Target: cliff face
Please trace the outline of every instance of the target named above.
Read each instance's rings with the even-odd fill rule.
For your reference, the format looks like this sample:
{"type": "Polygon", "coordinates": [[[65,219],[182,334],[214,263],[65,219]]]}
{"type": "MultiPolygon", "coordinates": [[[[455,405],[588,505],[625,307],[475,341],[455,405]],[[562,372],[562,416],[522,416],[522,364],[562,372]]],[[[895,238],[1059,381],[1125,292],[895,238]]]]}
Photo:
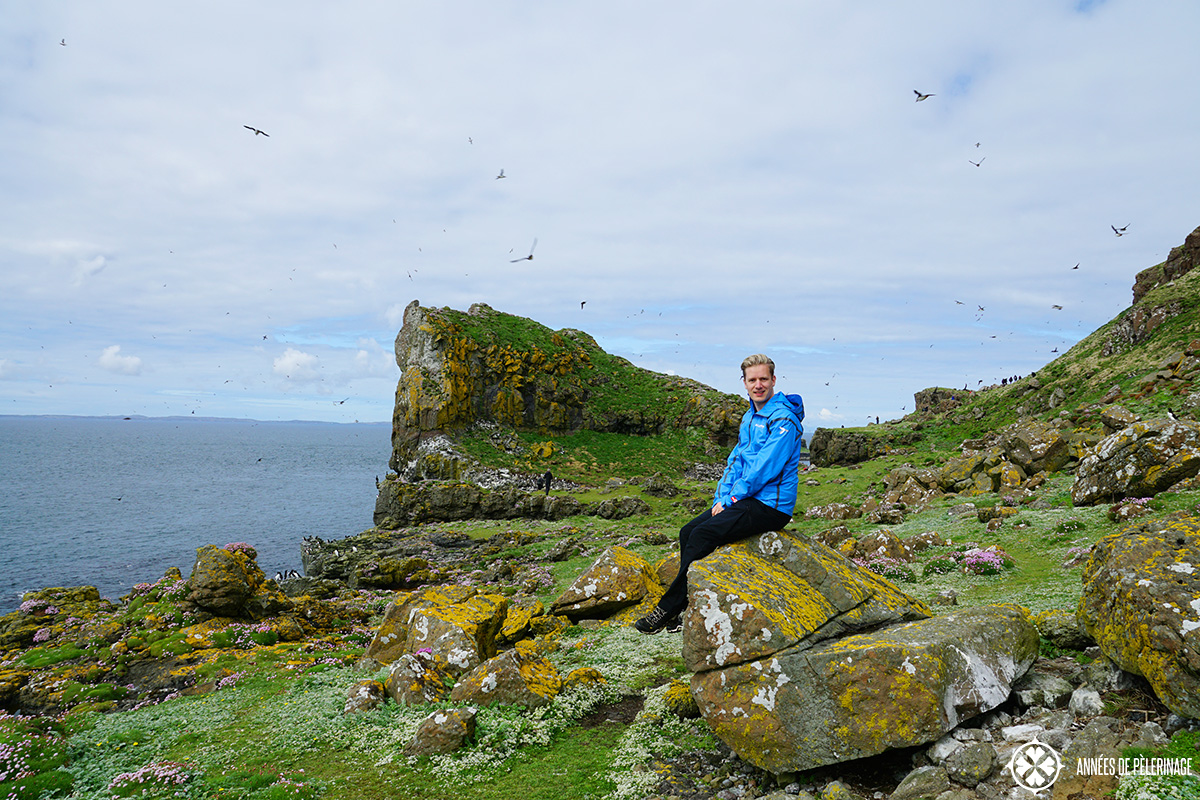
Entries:
{"type": "Polygon", "coordinates": [[[394,346],[400,373],[393,416],[393,470],[413,459],[419,441],[436,432],[451,433],[482,422],[558,435],[582,429],[640,435],[658,434],[676,428],[697,427],[724,448],[736,441],[737,425],[748,401],[715,390],[691,380],[639,369],[625,359],[605,353],[587,333],[570,329],[554,331],[531,320],[499,312],[477,303],[467,311],[425,308],[414,300],[405,310],[403,324],[394,346]]]}

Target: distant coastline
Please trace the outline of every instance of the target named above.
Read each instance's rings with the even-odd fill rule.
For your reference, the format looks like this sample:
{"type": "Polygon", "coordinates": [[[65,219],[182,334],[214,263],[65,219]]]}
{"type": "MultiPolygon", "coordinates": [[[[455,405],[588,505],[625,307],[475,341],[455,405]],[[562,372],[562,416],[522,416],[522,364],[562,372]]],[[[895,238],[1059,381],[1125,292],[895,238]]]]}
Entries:
{"type": "Polygon", "coordinates": [[[135,414],[127,415],[78,415],[56,414],[27,415],[0,414],[0,419],[64,419],[81,419],[127,421],[168,422],[211,422],[265,424],[299,424],[334,425],[390,426],[392,421],[368,421],[339,422],[316,420],[263,420],[247,418],[236,418],[184,415],[156,417],[135,414]]]}

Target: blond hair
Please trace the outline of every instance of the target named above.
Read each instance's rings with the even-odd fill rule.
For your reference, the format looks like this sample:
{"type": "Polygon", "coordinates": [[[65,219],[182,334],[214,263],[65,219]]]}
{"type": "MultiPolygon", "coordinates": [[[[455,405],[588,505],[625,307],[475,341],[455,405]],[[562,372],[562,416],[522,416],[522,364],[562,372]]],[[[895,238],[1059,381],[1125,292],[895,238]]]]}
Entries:
{"type": "Polygon", "coordinates": [[[748,367],[759,365],[768,365],[771,376],[774,376],[775,365],[772,359],[765,355],[760,353],[751,355],[744,359],[741,365],[742,376],[745,377],[745,372],[748,367]]]}

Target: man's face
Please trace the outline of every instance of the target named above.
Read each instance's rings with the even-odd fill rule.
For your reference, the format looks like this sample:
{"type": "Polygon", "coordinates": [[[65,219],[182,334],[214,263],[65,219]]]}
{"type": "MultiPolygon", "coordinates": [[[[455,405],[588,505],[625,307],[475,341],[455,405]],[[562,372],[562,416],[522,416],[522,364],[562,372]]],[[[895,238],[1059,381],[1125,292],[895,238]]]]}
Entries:
{"type": "Polygon", "coordinates": [[[748,394],[757,409],[761,409],[764,404],[773,396],[776,379],[767,364],[749,366],[744,370],[743,381],[748,394]]]}

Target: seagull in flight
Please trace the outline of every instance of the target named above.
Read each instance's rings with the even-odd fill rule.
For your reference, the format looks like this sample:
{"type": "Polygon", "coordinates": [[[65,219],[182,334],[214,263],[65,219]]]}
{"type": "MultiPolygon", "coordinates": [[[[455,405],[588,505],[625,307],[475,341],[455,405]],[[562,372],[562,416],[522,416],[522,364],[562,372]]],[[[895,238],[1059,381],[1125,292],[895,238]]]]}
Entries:
{"type": "Polygon", "coordinates": [[[1116,236],[1119,237],[1125,235],[1125,232],[1129,225],[1127,225],[1119,229],[1115,226],[1110,225],[1116,236]]]}
{"type": "Polygon", "coordinates": [[[267,136],[269,139],[269,134],[261,130],[248,125],[244,125],[243,127],[253,132],[256,136],[259,135],[267,136]]]}
{"type": "Polygon", "coordinates": [[[586,301],[581,301],[580,306],[582,310],[584,306],[585,305],[586,301]]]}
{"type": "Polygon", "coordinates": [[[969,159],[969,163],[973,164],[974,166],[978,167],[981,165],[982,161],[986,160],[986,157],[984,157],[979,160],[979,162],[971,161],[969,159]]]}
{"type": "Polygon", "coordinates": [[[932,93],[924,94],[919,91],[914,89],[914,93],[916,96],[915,102],[920,102],[925,100],[930,97],[935,96],[932,93]]]}
{"type": "Polygon", "coordinates": [[[1055,304],[1051,306],[1053,307],[1051,308],[1058,310],[1062,310],[1063,306],[1056,304],[1055,304]]]}
{"type": "Polygon", "coordinates": [[[516,263],[520,261],[533,260],[533,252],[536,247],[537,239],[535,238],[531,246],[529,255],[521,258],[510,260],[510,263],[516,263]]]}
{"type": "Polygon", "coordinates": [[[502,179],[506,177],[505,172],[504,174],[504,169],[501,169],[496,177],[496,179],[502,179]]]}
{"type": "Polygon", "coordinates": [[[65,38],[63,39],[61,39],[59,44],[62,46],[66,46],[65,38]]]}

